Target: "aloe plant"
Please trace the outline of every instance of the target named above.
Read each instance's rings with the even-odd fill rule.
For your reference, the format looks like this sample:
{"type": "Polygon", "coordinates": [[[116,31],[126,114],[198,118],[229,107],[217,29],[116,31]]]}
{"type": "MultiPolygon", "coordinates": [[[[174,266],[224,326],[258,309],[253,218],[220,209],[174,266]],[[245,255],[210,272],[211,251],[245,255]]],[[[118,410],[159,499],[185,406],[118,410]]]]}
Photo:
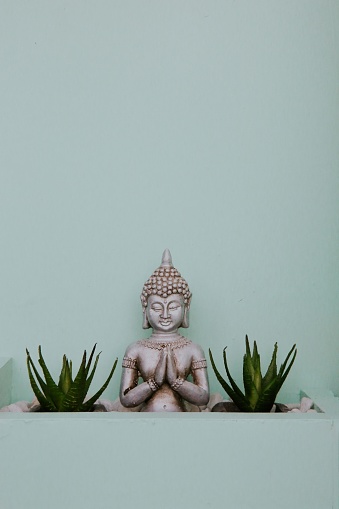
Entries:
{"type": "Polygon", "coordinates": [[[286,378],[294,362],[297,352],[295,343],[289,352],[284,362],[278,372],[276,360],[278,347],[275,342],[272,358],[267,370],[266,374],[262,377],[260,362],[260,357],[256,342],[254,340],[253,353],[251,353],[248,337],[246,334],[246,352],[243,359],[243,374],[244,394],[240,389],[232,377],[228,367],[225,347],[223,351],[223,358],[225,368],[230,385],[226,381],[221,375],[216,366],[210,349],[209,352],[211,363],[215,374],[219,382],[226,392],[236,405],[241,412],[270,412],[274,404],[276,397],[286,378]],[[287,364],[293,352],[293,356],[289,364],[287,364]]]}
{"type": "Polygon", "coordinates": [[[95,343],[87,363],[85,349],[80,367],[74,379],[72,377],[72,361],[69,361],[65,354],[63,357],[62,367],[58,384],[55,383],[48,369],[41,352],[41,345],[38,349],[39,356],[38,361],[43,372],[44,380],[40,375],[33,362],[28,350],[26,348],[27,358],[27,365],[30,382],[33,390],[41,406],[41,411],[54,412],[80,412],[91,411],[95,402],[107,387],[114,373],[117,363],[116,359],[107,380],[96,394],[86,401],[85,399],[96,370],[100,354],[97,355],[91,372],[90,369],[96,347],[95,343]]]}

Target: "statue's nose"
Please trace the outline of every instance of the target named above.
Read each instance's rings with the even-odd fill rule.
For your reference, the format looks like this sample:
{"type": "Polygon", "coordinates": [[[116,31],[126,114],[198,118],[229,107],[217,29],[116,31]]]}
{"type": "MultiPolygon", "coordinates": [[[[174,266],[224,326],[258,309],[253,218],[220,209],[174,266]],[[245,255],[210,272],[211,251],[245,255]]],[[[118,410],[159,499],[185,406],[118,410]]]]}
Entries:
{"type": "Polygon", "coordinates": [[[169,314],[167,307],[164,307],[162,313],[162,317],[164,318],[168,318],[169,314]]]}

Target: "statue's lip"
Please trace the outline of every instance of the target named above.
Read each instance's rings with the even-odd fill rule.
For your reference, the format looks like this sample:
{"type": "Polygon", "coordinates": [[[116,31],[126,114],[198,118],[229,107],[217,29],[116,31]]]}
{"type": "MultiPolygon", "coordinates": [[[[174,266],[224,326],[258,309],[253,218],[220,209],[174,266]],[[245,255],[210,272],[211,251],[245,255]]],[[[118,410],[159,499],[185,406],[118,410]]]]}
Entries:
{"type": "Polygon", "coordinates": [[[164,325],[169,325],[171,322],[171,320],[164,320],[159,322],[161,323],[159,324],[164,325]]]}

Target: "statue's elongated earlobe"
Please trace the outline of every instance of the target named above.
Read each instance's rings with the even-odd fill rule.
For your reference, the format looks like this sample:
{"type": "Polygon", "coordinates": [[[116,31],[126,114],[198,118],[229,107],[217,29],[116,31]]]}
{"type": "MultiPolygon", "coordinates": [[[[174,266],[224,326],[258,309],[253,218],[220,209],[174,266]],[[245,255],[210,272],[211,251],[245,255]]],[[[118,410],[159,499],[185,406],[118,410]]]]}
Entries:
{"type": "Polygon", "coordinates": [[[185,304],[184,309],[184,314],[182,323],[181,327],[184,328],[188,328],[189,326],[189,312],[191,300],[192,295],[189,299],[187,304],[185,304]]]}
{"type": "Polygon", "coordinates": [[[181,326],[183,328],[188,328],[189,326],[189,310],[185,305],[183,320],[181,326]]]}
{"type": "Polygon", "coordinates": [[[150,328],[150,325],[147,317],[146,308],[144,308],[143,313],[143,323],[142,325],[143,329],[147,329],[150,328]]]}

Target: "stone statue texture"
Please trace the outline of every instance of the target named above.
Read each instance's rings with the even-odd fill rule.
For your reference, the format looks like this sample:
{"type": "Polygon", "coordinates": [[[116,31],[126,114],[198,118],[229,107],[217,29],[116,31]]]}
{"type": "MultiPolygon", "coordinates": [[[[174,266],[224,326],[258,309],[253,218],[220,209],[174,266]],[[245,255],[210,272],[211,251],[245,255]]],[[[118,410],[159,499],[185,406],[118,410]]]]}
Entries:
{"type": "Polygon", "coordinates": [[[173,267],[170,251],[166,249],[163,254],[161,265],[150,277],[143,286],[141,297],[143,312],[143,329],[152,328],[152,334],[148,339],[140,340],[128,346],[122,364],[123,368],[120,389],[120,400],[123,406],[131,409],[140,405],[140,411],[149,412],[182,412],[190,410],[190,405],[195,405],[204,409],[209,401],[209,391],[206,360],[202,348],[177,332],[180,327],[187,328],[189,324],[189,312],[192,294],[187,283],[177,269],[173,267]]]}

